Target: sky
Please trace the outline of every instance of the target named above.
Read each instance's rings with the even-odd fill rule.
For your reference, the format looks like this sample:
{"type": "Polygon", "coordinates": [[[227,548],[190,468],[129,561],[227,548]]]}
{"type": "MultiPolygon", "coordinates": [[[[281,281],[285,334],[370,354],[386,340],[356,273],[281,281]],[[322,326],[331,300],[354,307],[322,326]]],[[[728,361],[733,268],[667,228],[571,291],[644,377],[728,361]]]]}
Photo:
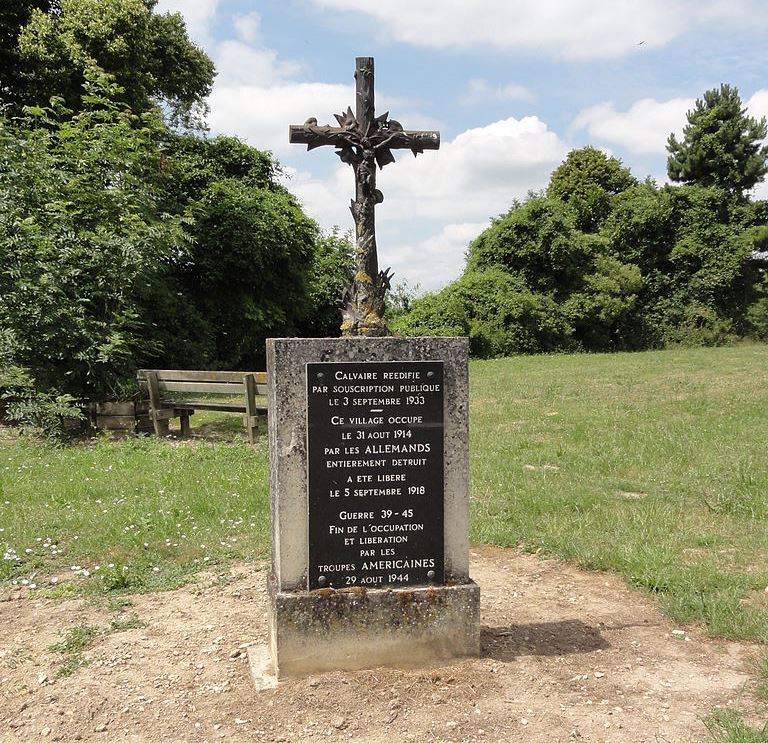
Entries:
{"type": "MultiPolygon", "coordinates": [[[[393,286],[405,280],[411,289],[435,291],[461,275],[468,245],[496,217],[508,211],[514,200],[545,187],[551,174],[571,149],[591,145],[619,158],[637,177],[666,182],[666,139],[672,131],[681,136],[687,112],[705,91],[725,83],[737,86],[749,114],[768,117],[768,2],[764,0],[339,0],[160,0],[157,10],[183,13],[190,35],[214,60],[218,73],[210,100],[209,133],[235,135],[257,148],[272,151],[284,171],[284,184],[325,231],[353,229],[349,204],[354,195],[354,173],[327,146],[310,151],[288,142],[288,127],[314,117],[323,125],[353,104],[355,56],[375,57],[376,114],[388,112],[407,129],[438,129],[442,147],[415,157],[408,151],[394,151],[397,161],[378,173],[378,186],[385,196],[376,216],[380,266],[393,268],[393,286]]],[[[768,199],[768,184],[759,184],[754,196],[768,199]]]]}

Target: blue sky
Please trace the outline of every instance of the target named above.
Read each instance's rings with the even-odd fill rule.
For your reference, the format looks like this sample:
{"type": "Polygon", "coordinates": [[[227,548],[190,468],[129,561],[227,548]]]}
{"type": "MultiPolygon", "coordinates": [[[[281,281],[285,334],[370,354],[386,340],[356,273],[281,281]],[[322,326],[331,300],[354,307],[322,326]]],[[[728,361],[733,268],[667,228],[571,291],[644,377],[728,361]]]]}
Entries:
{"type": "MultiPolygon", "coordinates": [[[[736,85],[750,114],[768,116],[768,1],[757,0],[387,0],[160,0],[158,10],[182,12],[192,36],[216,62],[218,75],[210,101],[210,132],[237,135],[252,145],[273,151],[286,172],[286,184],[323,228],[352,229],[348,205],[354,194],[353,173],[327,147],[311,151],[288,143],[288,127],[313,116],[325,124],[354,101],[354,57],[375,56],[377,113],[388,111],[408,129],[440,129],[442,149],[413,158],[406,150],[379,174],[378,184],[386,199],[376,210],[380,265],[392,267],[396,278],[432,291],[461,275],[467,244],[515,199],[546,186],[550,174],[571,148],[592,144],[620,158],[637,177],[665,181],[666,139],[670,132],[680,133],[696,97],[723,82],[736,85]]],[[[761,183],[755,196],[768,199],[768,187],[761,183]]]]}

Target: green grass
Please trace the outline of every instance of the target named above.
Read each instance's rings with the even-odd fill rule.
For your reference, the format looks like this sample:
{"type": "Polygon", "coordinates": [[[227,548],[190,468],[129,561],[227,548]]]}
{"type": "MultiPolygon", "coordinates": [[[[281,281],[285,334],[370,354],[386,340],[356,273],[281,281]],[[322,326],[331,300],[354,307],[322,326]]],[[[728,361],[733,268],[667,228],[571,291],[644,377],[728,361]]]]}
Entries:
{"type": "Polygon", "coordinates": [[[255,447],[247,446],[241,421],[237,432],[215,441],[174,442],[148,437],[118,441],[101,438],[93,443],[60,448],[24,440],[0,439],[0,545],[6,557],[0,563],[0,580],[26,580],[51,597],[70,595],[84,590],[126,592],[170,588],[181,584],[189,573],[227,560],[264,558],[269,552],[268,487],[266,437],[255,447]],[[61,580],[55,587],[49,584],[46,577],[57,572],[61,580]]]}
{"type": "Polygon", "coordinates": [[[512,546],[558,555],[588,568],[616,570],[635,586],[656,594],[669,615],[680,622],[703,622],[714,635],[768,642],[768,485],[768,345],[731,348],[669,351],[634,354],[525,357],[474,363],[471,368],[471,423],[472,541],[512,546]]]}
{"type": "MultiPolygon", "coordinates": [[[[768,346],[681,350],[635,354],[520,357],[471,363],[471,416],[472,536],[474,543],[491,543],[561,556],[587,568],[616,570],[635,586],[656,595],[669,615],[680,622],[702,622],[715,635],[768,643],[768,411],[768,346]]],[[[5,436],[0,444],[0,545],[7,558],[0,561],[0,581],[27,581],[52,598],[89,592],[106,595],[172,588],[204,566],[225,566],[229,560],[267,557],[269,550],[268,479],[266,436],[254,447],[247,446],[240,416],[197,412],[192,421],[197,441],[179,442],[146,438],[57,448],[5,436]],[[57,573],[61,579],[55,587],[47,579],[57,573]]]]}
{"type": "Polygon", "coordinates": [[[757,694],[764,702],[768,702],[768,655],[766,655],[757,662],[757,673],[758,679],[757,694]]]}
{"type": "Polygon", "coordinates": [[[768,723],[764,726],[759,728],[751,727],[744,722],[741,714],[735,711],[717,710],[705,719],[705,724],[710,734],[713,743],[768,743],[768,723]]]}
{"type": "Polygon", "coordinates": [[[103,630],[96,626],[80,624],[69,628],[64,632],[62,640],[49,646],[49,650],[63,654],[65,658],[55,674],[57,678],[69,677],[80,668],[87,666],[91,661],[82,654],[93,646],[99,636],[146,627],[145,623],[135,614],[130,615],[127,619],[113,618],[107,628],[103,630]]]}

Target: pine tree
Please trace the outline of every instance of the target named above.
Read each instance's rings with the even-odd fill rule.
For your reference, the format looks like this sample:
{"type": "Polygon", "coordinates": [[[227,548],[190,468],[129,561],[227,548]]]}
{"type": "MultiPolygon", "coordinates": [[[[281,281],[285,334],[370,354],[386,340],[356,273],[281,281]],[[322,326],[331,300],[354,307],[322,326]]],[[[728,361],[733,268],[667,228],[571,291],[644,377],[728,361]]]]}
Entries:
{"type": "Polygon", "coordinates": [[[668,176],[674,181],[707,186],[716,186],[741,195],[763,179],[767,171],[768,146],[762,144],[768,132],[765,116],[759,120],[747,115],[743,107],[737,88],[723,83],[719,89],[712,89],[705,92],[702,99],[697,100],[694,109],[687,113],[687,124],[683,131],[683,139],[679,143],[674,134],[668,138],[667,149],[670,154],[667,163],[668,176]]]}

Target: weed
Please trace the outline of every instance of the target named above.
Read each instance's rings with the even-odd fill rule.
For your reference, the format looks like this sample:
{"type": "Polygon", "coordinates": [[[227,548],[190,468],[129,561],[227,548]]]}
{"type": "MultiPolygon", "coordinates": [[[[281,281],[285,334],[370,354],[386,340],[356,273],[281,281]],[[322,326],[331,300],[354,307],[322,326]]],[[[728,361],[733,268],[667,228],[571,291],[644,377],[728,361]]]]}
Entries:
{"type": "Polygon", "coordinates": [[[15,668],[32,659],[32,655],[28,648],[20,646],[13,645],[0,652],[0,664],[10,668],[15,668]]]}
{"type": "Polygon", "coordinates": [[[64,678],[73,675],[78,669],[89,665],[90,660],[86,659],[80,652],[69,654],[63,663],[57,670],[55,674],[56,678],[64,678]]]}
{"type": "Polygon", "coordinates": [[[132,614],[128,619],[120,620],[122,619],[113,619],[110,621],[109,630],[111,632],[120,632],[139,628],[143,628],[147,626],[145,622],[140,619],[136,614],[132,614]]]}
{"type": "Polygon", "coordinates": [[[91,625],[78,625],[68,629],[60,642],[50,645],[49,650],[67,655],[55,674],[57,678],[72,676],[79,668],[89,665],[90,661],[82,655],[83,651],[90,647],[99,633],[99,628],[91,625]]]}
{"type": "Polygon", "coordinates": [[[78,625],[68,629],[65,634],[63,639],[58,643],[53,644],[48,648],[54,652],[65,653],[77,653],[90,647],[99,633],[98,627],[91,625],[78,625]]]}
{"type": "Polygon", "coordinates": [[[125,611],[125,610],[134,606],[134,602],[129,598],[125,596],[116,596],[110,595],[106,597],[106,608],[113,613],[119,613],[125,611]]]}

